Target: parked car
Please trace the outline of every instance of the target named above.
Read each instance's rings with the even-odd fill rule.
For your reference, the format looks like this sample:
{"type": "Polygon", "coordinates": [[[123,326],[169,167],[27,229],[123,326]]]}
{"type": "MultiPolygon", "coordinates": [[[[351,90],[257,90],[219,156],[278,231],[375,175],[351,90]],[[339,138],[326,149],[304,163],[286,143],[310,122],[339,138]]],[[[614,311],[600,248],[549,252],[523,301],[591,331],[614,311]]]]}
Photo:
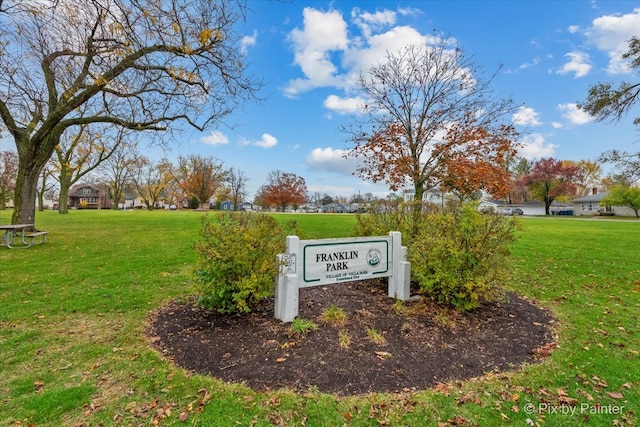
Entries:
{"type": "Polygon", "coordinates": [[[507,215],[515,216],[516,215],[523,215],[523,213],[522,209],[515,207],[507,207],[502,209],[502,214],[507,215]]]}

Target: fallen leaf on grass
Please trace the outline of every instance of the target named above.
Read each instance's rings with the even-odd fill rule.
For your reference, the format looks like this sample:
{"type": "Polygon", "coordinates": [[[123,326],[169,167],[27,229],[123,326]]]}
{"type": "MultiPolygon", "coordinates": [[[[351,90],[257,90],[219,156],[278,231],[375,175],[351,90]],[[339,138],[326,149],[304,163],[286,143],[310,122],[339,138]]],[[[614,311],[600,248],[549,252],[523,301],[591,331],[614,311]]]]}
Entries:
{"type": "Polygon", "coordinates": [[[608,387],[608,383],[597,376],[593,376],[592,379],[593,384],[598,387],[602,387],[604,388],[608,387]]]}
{"type": "Polygon", "coordinates": [[[447,424],[448,423],[451,425],[460,425],[458,426],[464,425],[468,422],[467,421],[464,417],[457,415],[454,416],[454,417],[447,420],[447,424]]]}
{"type": "Polygon", "coordinates": [[[203,389],[200,389],[198,393],[202,395],[202,400],[201,398],[200,406],[202,406],[208,403],[208,402],[211,398],[211,396],[206,389],[202,388],[203,389]]]}
{"type": "Polygon", "coordinates": [[[612,398],[615,399],[623,399],[624,397],[622,393],[618,392],[607,392],[607,395],[612,398]]]}
{"type": "Polygon", "coordinates": [[[470,394],[466,394],[456,399],[456,404],[461,405],[468,403],[466,402],[471,402],[475,404],[480,405],[481,403],[480,399],[478,397],[469,395],[470,394]]]}
{"type": "Polygon", "coordinates": [[[561,396],[558,400],[560,404],[560,405],[567,406],[576,406],[578,403],[578,399],[573,398],[566,396],[561,396]]]}
{"type": "Polygon", "coordinates": [[[593,401],[595,400],[593,396],[587,392],[583,390],[579,389],[578,388],[577,392],[589,401],[593,401]]]}
{"type": "Polygon", "coordinates": [[[451,391],[451,387],[448,385],[444,383],[438,382],[437,384],[436,382],[435,389],[436,391],[443,394],[447,396],[449,395],[451,391]]]}
{"type": "Polygon", "coordinates": [[[545,358],[550,356],[553,351],[554,350],[558,347],[557,343],[553,342],[552,342],[545,344],[540,347],[537,348],[532,350],[532,352],[536,357],[545,358]]]}

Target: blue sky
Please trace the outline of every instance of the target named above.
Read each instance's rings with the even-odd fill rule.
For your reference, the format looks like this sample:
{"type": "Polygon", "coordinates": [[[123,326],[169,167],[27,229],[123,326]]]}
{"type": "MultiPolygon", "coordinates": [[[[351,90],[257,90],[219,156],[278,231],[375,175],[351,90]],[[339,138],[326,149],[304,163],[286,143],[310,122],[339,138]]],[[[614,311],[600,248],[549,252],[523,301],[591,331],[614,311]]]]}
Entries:
{"type": "Polygon", "coordinates": [[[571,160],[592,159],[609,148],[640,151],[640,135],[630,122],[638,115],[637,109],[621,124],[597,123],[575,107],[576,102],[585,100],[589,86],[599,81],[638,81],[640,77],[620,61],[631,35],[640,36],[640,1],[538,0],[355,1],[248,0],[250,11],[242,29],[246,59],[253,74],[264,79],[266,85],[260,96],[267,97],[263,103],[247,105],[227,118],[229,125],[207,133],[184,133],[181,144],[175,147],[169,157],[194,153],[219,158],[227,166],[242,169],[249,178],[248,189],[252,198],[271,170],[278,169],[305,177],[309,191],[347,196],[358,193],[388,194],[386,185],[365,182],[352,175],[355,165],[353,160],[344,160],[342,155],[347,146],[345,134],[338,131],[340,124],[349,123],[357,103],[350,85],[354,74],[383,58],[386,50],[394,50],[405,44],[424,42],[425,36],[437,33],[456,39],[460,48],[489,74],[502,66],[493,83],[494,91],[524,106],[515,120],[530,132],[523,137],[524,148],[520,154],[531,159],[551,156],[571,160]]]}

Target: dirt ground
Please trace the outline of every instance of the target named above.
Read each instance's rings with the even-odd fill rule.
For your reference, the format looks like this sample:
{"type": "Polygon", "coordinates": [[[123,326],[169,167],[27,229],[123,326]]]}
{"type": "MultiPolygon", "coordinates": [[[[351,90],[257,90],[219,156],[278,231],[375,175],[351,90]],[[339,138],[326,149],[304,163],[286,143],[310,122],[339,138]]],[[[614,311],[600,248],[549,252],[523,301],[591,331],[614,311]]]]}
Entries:
{"type": "Polygon", "coordinates": [[[223,315],[205,310],[191,303],[171,303],[150,315],[148,330],[149,340],[158,351],[186,370],[209,375],[231,382],[243,383],[257,390],[287,388],[304,392],[312,387],[324,392],[345,395],[429,388],[440,382],[469,379],[491,371],[516,370],[520,364],[543,358],[554,345],[553,319],[549,312],[514,294],[508,292],[499,302],[486,304],[471,313],[462,314],[437,307],[422,300],[398,304],[386,296],[386,284],[381,281],[363,281],[300,289],[299,318],[312,321],[318,328],[305,334],[292,332],[290,323],[285,324],[273,317],[273,300],[267,301],[251,315],[223,315]],[[346,322],[341,325],[326,319],[327,308],[334,306],[330,313],[339,307],[346,315],[346,322]]]}

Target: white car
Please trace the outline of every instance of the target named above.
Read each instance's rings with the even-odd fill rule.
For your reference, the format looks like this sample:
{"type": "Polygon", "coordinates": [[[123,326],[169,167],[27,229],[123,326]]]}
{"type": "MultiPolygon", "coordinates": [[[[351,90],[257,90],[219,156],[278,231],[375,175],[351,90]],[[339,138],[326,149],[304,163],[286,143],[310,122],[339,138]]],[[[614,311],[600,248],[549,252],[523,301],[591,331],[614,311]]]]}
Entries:
{"type": "Polygon", "coordinates": [[[523,215],[523,211],[519,208],[515,207],[507,207],[502,209],[502,214],[507,215],[514,216],[519,215],[523,215]]]}

